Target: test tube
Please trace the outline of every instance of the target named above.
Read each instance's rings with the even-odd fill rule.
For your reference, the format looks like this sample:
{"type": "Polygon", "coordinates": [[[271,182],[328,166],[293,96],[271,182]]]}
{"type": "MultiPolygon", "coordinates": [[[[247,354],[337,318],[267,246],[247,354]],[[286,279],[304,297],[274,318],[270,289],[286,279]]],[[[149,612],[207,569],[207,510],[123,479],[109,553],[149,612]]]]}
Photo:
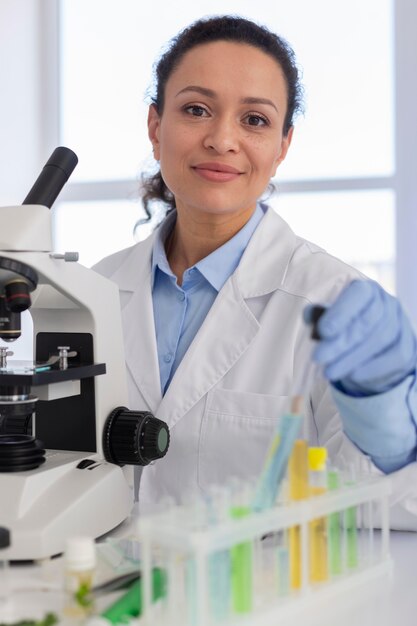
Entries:
{"type": "MultiPolygon", "coordinates": [[[[327,525],[326,517],[321,517],[315,519],[309,523],[310,547],[310,581],[314,583],[322,582],[328,579],[327,525]]],[[[327,489],[326,462],[327,456],[327,452],[326,448],[320,447],[315,447],[308,450],[309,470],[310,494],[314,496],[325,493],[327,489]]]]}
{"type": "Polygon", "coordinates": [[[278,596],[285,596],[289,594],[290,590],[290,575],[289,548],[285,544],[285,539],[282,545],[279,546],[277,551],[278,573],[278,596]]]}
{"type": "MultiPolygon", "coordinates": [[[[296,440],[290,458],[288,467],[289,475],[289,492],[290,500],[297,501],[307,498],[309,494],[308,455],[308,449],[307,442],[303,440],[296,440]]],[[[300,526],[295,526],[290,528],[288,533],[289,547],[289,569],[291,589],[300,589],[302,582],[301,557],[301,545],[300,526]]]]}
{"type": "MultiPolygon", "coordinates": [[[[223,621],[227,619],[230,611],[231,591],[231,556],[230,551],[226,549],[217,551],[209,555],[208,564],[208,574],[211,614],[215,621],[223,621]]],[[[216,526],[221,524],[229,518],[230,500],[230,494],[228,488],[220,485],[214,485],[209,489],[206,502],[207,506],[207,521],[210,526],[216,526]]]]}
{"type": "MultiPolygon", "coordinates": [[[[247,541],[234,545],[231,549],[231,583],[232,605],[234,613],[238,614],[251,613],[253,606],[253,545],[251,541],[247,541]]],[[[233,519],[241,519],[251,514],[251,497],[248,489],[243,483],[239,484],[235,482],[233,486],[232,499],[232,503],[230,514],[233,519]]]]}
{"type": "Polygon", "coordinates": [[[252,503],[252,507],[254,511],[261,511],[273,507],[276,503],[277,497],[284,478],[288,463],[289,458],[303,421],[303,417],[301,413],[302,403],[302,399],[299,395],[292,399],[291,412],[282,414],[278,423],[267,453],[263,468],[252,503]]]}
{"type": "MultiPolygon", "coordinates": [[[[363,531],[365,538],[367,548],[365,553],[369,566],[373,563],[375,558],[374,549],[374,501],[369,501],[362,506],[362,512],[363,528],[367,528],[367,532],[363,531]]],[[[368,457],[364,455],[362,471],[364,477],[368,478],[372,475],[373,467],[372,460],[368,457]]],[[[361,558],[363,558],[364,552],[363,550],[361,553],[361,558]]]]}
{"type": "MultiPolygon", "coordinates": [[[[185,586],[184,559],[175,548],[167,549],[155,544],[153,551],[151,563],[153,568],[159,568],[165,572],[163,593],[160,594],[158,605],[154,603],[149,607],[149,613],[151,617],[151,622],[164,620],[168,620],[170,616],[179,614],[184,612],[185,608],[185,586]]],[[[153,507],[153,514],[162,519],[172,527],[176,527],[180,522],[181,512],[181,508],[172,496],[164,495],[153,507]]]]}
{"type": "Polygon", "coordinates": [[[369,565],[373,563],[375,557],[374,552],[374,514],[373,516],[374,508],[374,503],[371,501],[369,501],[366,506],[367,508],[367,515],[366,519],[368,527],[368,533],[367,531],[368,539],[368,559],[369,565]]]}
{"type": "MultiPolygon", "coordinates": [[[[341,518],[340,513],[337,511],[328,515],[328,539],[329,561],[329,568],[331,576],[339,575],[342,571],[342,555],[341,532],[341,518]]],[[[337,470],[333,469],[328,472],[328,487],[329,491],[337,490],[340,486],[339,474],[337,470]]]]}
{"type": "MultiPolygon", "coordinates": [[[[346,551],[346,565],[348,569],[355,569],[358,565],[358,544],[357,521],[357,509],[355,505],[344,510],[344,516],[345,541],[346,551]]],[[[353,463],[349,467],[349,477],[345,484],[347,486],[353,486],[356,482],[356,473],[353,463]]]]}
{"type": "MultiPolygon", "coordinates": [[[[278,555],[281,549],[285,549],[282,543],[282,532],[273,532],[255,539],[254,542],[254,596],[254,607],[257,608],[265,607],[276,602],[277,593],[280,583],[280,573],[279,571],[280,563],[278,555]]],[[[288,566],[286,574],[288,578],[288,566]]]]}
{"type": "MultiPolygon", "coordinates": [[[[196,626],[199,622],[199,607],[206,604],[207,584],[202,580],[206,578],[206,568],[201,566],[201,562],[199,556],[194,551],[184,555],[185,584],[185,588],[187,611],[187,622],[188,626],[196,626]]],[[[203,528],[206,523],[206,513],[204,501],[199,491],[193,490],[185,494],[182,499],[183,503],[179,508],[181,520],[177,520],[181,523],[188,526],[191,532],[203,528]]]]}
{"type": "Polygon", "coordinates": [[[197,570],[197,565],[195,557],[190,555],[185,557],[185,582],[187,606],[187,624],[190,626],[195,626],[198,622],[198,607],[197,570]]]}

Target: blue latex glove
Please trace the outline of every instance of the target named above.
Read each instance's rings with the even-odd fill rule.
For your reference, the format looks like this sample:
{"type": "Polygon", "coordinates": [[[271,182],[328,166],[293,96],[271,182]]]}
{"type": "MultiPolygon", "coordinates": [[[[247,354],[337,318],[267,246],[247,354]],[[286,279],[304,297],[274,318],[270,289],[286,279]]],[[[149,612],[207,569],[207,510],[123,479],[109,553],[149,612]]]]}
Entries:
{"type": "MultiPolygon", "coordinates": [[[[398,300],[383,290],[376,282],[355,280],[344,289],[334,303],[323,314],[316,325],[320,340],[313,355],[314,360],[323,366],[325,376],[342,391],[349,394],[366,396],[388,391],[403,381],[406,377],[415,372],[417,360],[417,342],[409,321],[398,300]]],[[[309,314],[308,308],[305,317],[308,322],[309,314]]]]}

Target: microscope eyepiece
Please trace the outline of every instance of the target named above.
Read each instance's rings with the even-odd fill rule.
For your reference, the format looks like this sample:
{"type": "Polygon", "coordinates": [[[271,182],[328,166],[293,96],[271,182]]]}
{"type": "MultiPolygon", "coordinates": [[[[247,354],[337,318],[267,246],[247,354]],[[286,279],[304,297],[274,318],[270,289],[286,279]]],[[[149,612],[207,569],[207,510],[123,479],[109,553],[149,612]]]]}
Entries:
{"type": "Polygon", "coordinates": [[[57,147],[53,152],[36,181],[23,202],[23,204],[29,204],[42,205],[51,208],[57,197],[78,163],[78,157],[73,151],[65,147],[57,147]]]}

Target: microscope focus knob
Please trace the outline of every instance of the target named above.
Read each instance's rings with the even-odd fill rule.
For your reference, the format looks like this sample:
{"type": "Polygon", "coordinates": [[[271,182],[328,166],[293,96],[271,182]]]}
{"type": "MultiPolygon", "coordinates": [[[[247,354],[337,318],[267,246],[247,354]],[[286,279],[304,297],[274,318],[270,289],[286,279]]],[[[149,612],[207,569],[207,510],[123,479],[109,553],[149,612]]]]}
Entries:
{"type": "Polygon", "coordinates": [[[148,465],[151,461],[164,457],[168,449],[170,438],[168,426],[149,412],[145,411],[132,411],[124,407],[118,407],[112,411],[106,421],[103,432],[103,450],[106,460],[119,465],[148,465]]]}

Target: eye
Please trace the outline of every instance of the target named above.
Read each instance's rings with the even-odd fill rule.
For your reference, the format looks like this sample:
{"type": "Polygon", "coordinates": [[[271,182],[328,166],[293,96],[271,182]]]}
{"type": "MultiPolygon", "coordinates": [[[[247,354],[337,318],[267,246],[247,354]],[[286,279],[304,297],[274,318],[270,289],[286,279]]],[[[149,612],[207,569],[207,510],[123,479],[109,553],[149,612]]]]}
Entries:
{"type": "Polygon", "coordinates": [[[188,105],[184,107],[184,111],[185,111],[191,115],[197,117],[202,117],[206,115],[204,114],[208,114],[206,109],[202,106],[193,104],[194,105],[188,105]]]}
{"type": "Polygon", "coordinates": [[[264,126],[268,126],[269,122],[267,118],[258,114],[251,114],[253,113],[246,115],[246,121],[248,125],[258,127],[264,126]]]}

